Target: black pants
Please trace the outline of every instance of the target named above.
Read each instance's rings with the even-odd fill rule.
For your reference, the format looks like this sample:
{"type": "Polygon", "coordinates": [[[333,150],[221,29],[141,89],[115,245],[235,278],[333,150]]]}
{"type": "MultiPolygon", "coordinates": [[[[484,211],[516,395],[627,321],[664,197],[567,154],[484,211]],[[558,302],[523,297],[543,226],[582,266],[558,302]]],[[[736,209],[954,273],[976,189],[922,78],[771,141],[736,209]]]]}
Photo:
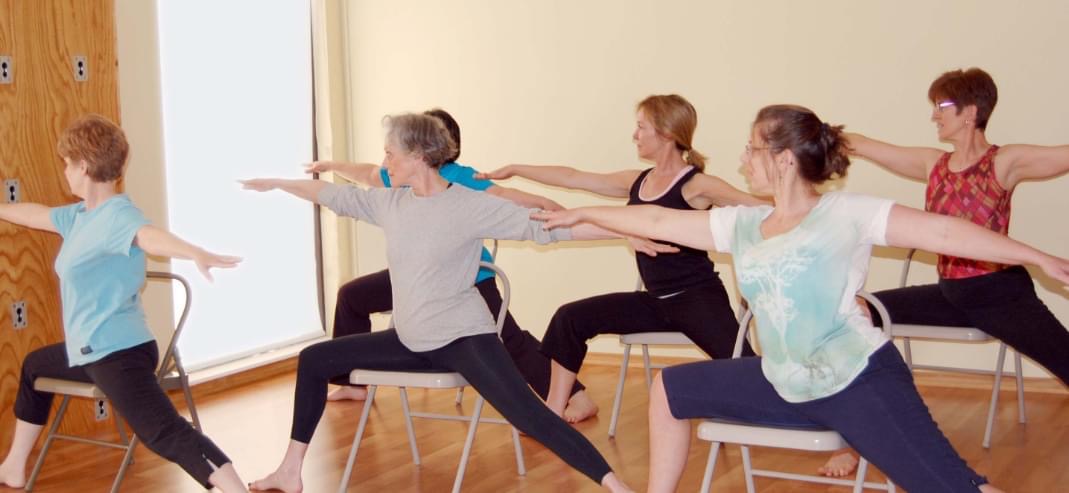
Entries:
{"type": "MultiPolygon", "coordinates": [[[[940,279],[938,284],[914,286],[877,292],[873,294],[884,304],[895,323],[910,324],[976,327],[1003,342],[1048,370],[1069,386],[1069,332],[1037,296],[1030,276],[1024,267],[1016,266],[995,273],[964,279],[940,279]]],[[[872,310],[873,316],[878,317],[876,311],[872,310]]]]}
{"type": "MultiPolygon", "coordinates": [[[[365,334],[371,331],[370,314],[392,310],[392,293],[388,269],[360,277],[345,284],[339,289],[334,322],[334,338],[356,334],[365,334]]],[[[510,356],[526,382],[544,399],[548,396],[550,373],[549,359],[540,352],[541,344],[532,334],[520,328],[510,313],[506,312],[506,319],[500,336],[510,356]]],[[[487,279],[475,285],[496,319],[503,301],[494,279],[487,279]]],[[[330,382],[339,385],[348,385],[348,374],[335,376],[330,382]]],[[[572,394],[585,388],[578,380],[573,387],[572,394]]]]}
{"type": "Polygon", "coordinates": [[[328,380],[337,375],[347,374],[354,369],[393,371],[452,371],[460,373],[476,390],[514,426],[546,446],[571,466],[598,483],[611,470],[602,456],[585,437],[549,410],[527,386],[496,334],[484,334],[460,338],[439,349],[423,352],[411,352],[400,341],[394,329],[337,338],[308,347],[302,351],[299,358],[291,438],[302,443],[309,443],[325,408],[328,380]]]}
{"type": "MultiPolygon", "coordinates": [[[[713,358],[724,359],[731,357],[736,339],[738,324],[722,283],[718,280],[689,288],[679,294],[661,299],[644,292],[613,293],[580,300],[560,307],[553,316],[542,343],[542,352],[571,371],[578,373],[587,351],[587,341],[600,334],[625,334],[643,332],[661,332],[676,331],[684,333],[702,350],[713,358]]],[[[754,354],[747,342],[743,350],[743,356],[750,356],[754,354]]]]}
{"type": "Polygon", "coordinates": [[[70,367],[63,343],[46,346],[30,353],[23,362],[19,389],[15,404],[15,414],[18,419],[32,424],[43,425],[47,422],[54,394],[35,391],[33,385],[37,377],[48,377],[93,383],[101,389],[119,415],[123,417],[146,447],[162,457],[177,464],[206,488],[211,488],[209,477],[215,470],[231,461],[212,441],[191,426],[176,410],[168,397],[159,385],[155,374],[158,361],[158,350],[155,342],[151,341],[134,347],[112,353],[98,361],[81,366],[70,367]]]}

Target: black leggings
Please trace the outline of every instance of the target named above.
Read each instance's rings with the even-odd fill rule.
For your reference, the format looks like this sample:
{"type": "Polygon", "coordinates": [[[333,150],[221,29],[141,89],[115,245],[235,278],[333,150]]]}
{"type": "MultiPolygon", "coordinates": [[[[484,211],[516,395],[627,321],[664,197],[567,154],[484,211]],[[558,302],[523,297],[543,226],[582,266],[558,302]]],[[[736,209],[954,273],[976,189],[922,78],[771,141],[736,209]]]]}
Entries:
{"type": "Polygon", "coordinates": [[[950,326],[970,326],[978,328],[998,339],[1050,371],[1065,384],[1069,386],[1069,332],[1037,296],[1030,276],[1024,267],[1016,266],[995,273],[964,279],[940,279],[938,284],[914,286],[877,292],[873,294],[884,304],[895,323],[950,326]]]}
{"type": "MultiPolygon", "coordinates": [[[[676,331],[684,333],[702,350],[713,358],[726,359],[731,357],[736,339],[738,324],[721,280],[716,280],[689,288],[676,295],[661,299],[644,292],[615,293],[588,298],[564,305],[558,309],[552,318],[542,343],[542,352],[570,371],[578,373],[587,352],[586,341],[600,334],[626,334],[642,332],[661,332],[676,331]]],[[[755,355],[747,342],[743,350],[743,356],[755,355]]]]}
{"type": "MultiPolygon", "coordinates": [[[[388,270],[378,272],[357,278],[345,284],[339,289],[334,322],[334,338],[356,334],[365,334],[371,331],[370,314],[392,310],[391,283],[388,270]]],[[[500,335],[505,347],[524,379],[543,400],[548,396],[550,373],[549,359],[540,352],[541,344],[532,334],[520,328],[510,313],[506,311],[506,319],[500,335]]],[[[502,301],[495,280],[491,278],[481,281],[475,285],[487,304],[494,317],[498,315],[502,301]]],[[[337,385],[348,385],[348,374],[333,377],[330,382],[337,385]]],[[[573,387],[572,394],[585,388],[578,380],[573,387]]]]}
{"type": "Polygon", "coordinates": [[[18,419],[36,425],[44,425],[47,421],[54,394],[34,390],[34,382],[39,376],[93,383],[101,389],[119,415],[123,417],[146,447],[162,457],[177,464],[206,488],[212,488],[208,478],[215,470],[231,461],[211,440],[191,426],[176,410],[171,401],[158,384],[155,373],[158,360],[158,350],[155,342],[151,341],[134,347],[112,353],[98,361],[81,366],[69,367],[65,345],[61,343],[47,346],[29,353],[23,363],[19,389],[15,404],[15,414],[18,419]]]}
{"type": "Polygon", "coordinates": [[[354,369],[393,371],[452,371],[460,373],[475,389],[515,427],[546,446],[571,466],[598,483],[611,471],[605,460],[588,440],[548,409],[526,385],[496,334],[483,334],[460,338],[439,349],[423,352],[411,352],[400,341],[394,329],[338,338],[310,346],[302,351],[299,358],[291,439],[308,444],[325,408],[328,380],[337,375],[347,374],[354,369]]]}

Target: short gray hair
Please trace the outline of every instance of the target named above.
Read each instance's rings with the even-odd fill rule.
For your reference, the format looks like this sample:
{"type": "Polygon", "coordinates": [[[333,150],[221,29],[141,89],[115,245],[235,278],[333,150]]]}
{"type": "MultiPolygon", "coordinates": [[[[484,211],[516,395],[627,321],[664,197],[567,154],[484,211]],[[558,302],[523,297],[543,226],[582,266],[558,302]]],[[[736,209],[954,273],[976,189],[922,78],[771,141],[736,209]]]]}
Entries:
{"type": "Polygon", "coordinates": [[[383,123],[387,131],[387,140],[392,139],[403,151],[420,155],[430,168],[438,168],[452,159],[457,153],[457,146],[443,123],[437,118],[424,114],[407,113],[403,114],[384,116],[383,123]]]}

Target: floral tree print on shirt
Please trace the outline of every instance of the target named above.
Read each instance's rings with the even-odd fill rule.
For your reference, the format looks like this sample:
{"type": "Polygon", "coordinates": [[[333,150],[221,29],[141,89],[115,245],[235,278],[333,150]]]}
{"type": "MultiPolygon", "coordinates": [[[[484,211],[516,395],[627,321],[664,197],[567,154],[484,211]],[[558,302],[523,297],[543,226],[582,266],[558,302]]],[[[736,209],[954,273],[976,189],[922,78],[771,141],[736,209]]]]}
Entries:
{"type": "MultiPolygon", "coordinates": [[[[781,348],[787,348],[786,334],[789,324],[797,315],[797,309],[793,299],[786,294],[793,280],[806,270],[813,261],[813,256],[803,254],[801,247],[796,243],[785,248],[762,248],[763,244],[751,249],[738,259],[739,266],[737,276],[740,284],[753,286],[745,291],[757,292],[750,296],[753,308],[767,323],[767,327],[775,330],[781,348]]],[[[785,358],[787,354],[780,354],[779,358],[785,358]]]]}

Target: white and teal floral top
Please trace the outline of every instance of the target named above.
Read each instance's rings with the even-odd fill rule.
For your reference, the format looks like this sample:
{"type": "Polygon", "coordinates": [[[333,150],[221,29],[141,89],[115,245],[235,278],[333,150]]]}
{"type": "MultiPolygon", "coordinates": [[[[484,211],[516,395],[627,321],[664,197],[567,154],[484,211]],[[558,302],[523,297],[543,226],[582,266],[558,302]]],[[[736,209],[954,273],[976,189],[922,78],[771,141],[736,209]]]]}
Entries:
{"type": "Polygon", "coordinates": [[[845,388],[866,368],[868,357],[889,340],[882,331],[874,327],[855,300],[856,293],[863,288],[873,245],[884,245],[888,217],[894,201],[843,192],[831,192],[823,195],[817,204],[795,228],[771,238],[763,238],[759,227],[773,210],[772,206],[715,208],[710,213],[710,225],[717,251],[733,253],[738,286],[754,313],[762,356],[762,372],[781,397],[790,402],[804,402],[831,395],[845,388]]]}

